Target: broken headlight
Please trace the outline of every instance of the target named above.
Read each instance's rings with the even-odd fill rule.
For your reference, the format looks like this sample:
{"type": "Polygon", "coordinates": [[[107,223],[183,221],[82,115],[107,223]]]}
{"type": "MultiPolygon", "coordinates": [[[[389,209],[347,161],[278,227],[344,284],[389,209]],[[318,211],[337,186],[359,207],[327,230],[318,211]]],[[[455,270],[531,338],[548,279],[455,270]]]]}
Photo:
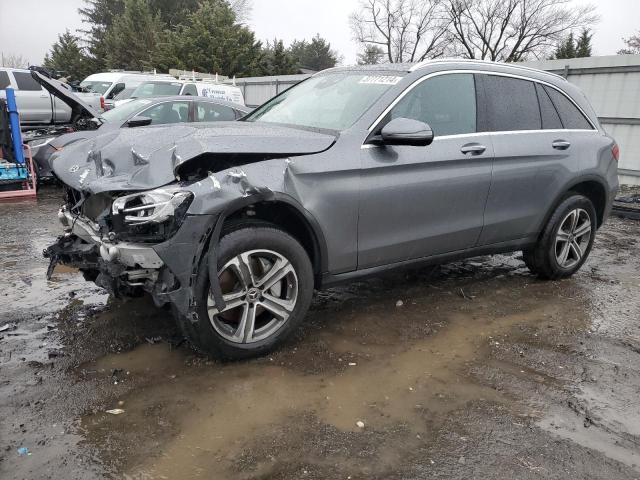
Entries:
{"type": "Polygon", "coordinates": [[[161,241],[173,235],[180,226],[193,199],[193,194],[189,191],[169,189],[158,189],[156,190],[126,195],[117,198],[113,201],[111,209],[113,228],[121,238],[133,237],[145,241],[161,241]]]}

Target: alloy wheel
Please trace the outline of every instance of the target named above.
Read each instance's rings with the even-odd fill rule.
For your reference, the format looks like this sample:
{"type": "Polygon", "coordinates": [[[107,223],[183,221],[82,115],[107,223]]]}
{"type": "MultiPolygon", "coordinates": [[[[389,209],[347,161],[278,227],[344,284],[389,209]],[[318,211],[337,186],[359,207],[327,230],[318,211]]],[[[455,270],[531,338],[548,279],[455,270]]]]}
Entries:
{"type": "Polygon", "coordinates": [[[226,304],[222,309],[218,309],[210,292],[208,296],[207,307],[209,319],[216,332],[231,342],[245,344],[255,343],[274,334],[287,322],[295,307],[298,294],[298,278],[291,262],[281,254],[270,250],[251,250],[240,254],[229,260],[218,273],[223,298],[226,304]]]}
{"type": "Polygon", "coordinates": [[[590,242],[592,229],[590,215],[583,209],[578,208],[571,211],[564,217],[557,232],[555,242],[555,253],[557,262],[559,266],[566,269],[571,268],[580,262],[584,256],[590,242]]]}

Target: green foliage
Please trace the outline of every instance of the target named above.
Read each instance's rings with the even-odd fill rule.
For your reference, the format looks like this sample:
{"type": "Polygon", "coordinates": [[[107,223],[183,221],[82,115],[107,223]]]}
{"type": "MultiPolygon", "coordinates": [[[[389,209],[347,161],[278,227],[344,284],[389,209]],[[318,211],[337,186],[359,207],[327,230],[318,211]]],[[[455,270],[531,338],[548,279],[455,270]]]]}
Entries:
{"type": "Polygon", "coordinates": [[[592,48],[591,41],[594,35],[586,28],[581,31],[581,34],[576,43],[576,56],[579,58],[586,57],[590,57],[592,54],[592,48]]]}
{"type": "Polygon", "coordinates": [[[84,34],[88,52],[88,62],[92,72],[98,72],[106,69],[107,46],[105,40],[108,31],[113,23],[114,19],[124,11],[124,0],[84,0],[85,6],[79,9],[83,22],[87,24],[87,29],[80,30],[80,33],[84,34]]]}
{"type": "Polygon", "coordinates": [[[384,50],[379,46],[370,44],[366,44],[361,52],[357,54],[357,63],[360,65],[372,65],[380,63],[381,60],[385,54],[384,50]]]}
{"type": "Polygon", "coordinates": [[[568,37],[557,47],[554,56],[551,58],[558,59],[566,59],[573,58],[590,57],[592,54],[592,46],[591,42],[594,34],[590,32],[590,30],[585,28],[581,32],[580,36],[576,40],[573,33],[570,33],[568,37]]]}
{"type": "Polygon", "coordinates": [[[156,62],[161,69],[175,68],[208,72],[217,72],[230,76],[249,76],[261,73],[261,65],[264,65],[264,54],[261,42],[257,41],[253,32],[247,27],[236,23],[235,14],[227,2],[223,0],[211,0],[201,3],[196,11],[188,15],[183,24],[172,30],[166,31],[157,51],[156,62]]]}
{"type": "Polygon", "coordinates": [[[317,34],[309,43],[305,40],[293,42],[290,47],[289,52],[296,62],[299,67],[318,71],[334,67],[338,61],[338,54],[332,50],[329,42],[322,38],[317,34]]]}
{"type": "Polygon", "coordinates": [[[81,32],[86,46],[81,48],[77,38],[67,32],[54,45],[47,62],[60,70],[69,71],[73,68],[74,76],[114,69],[166,71],[171,68],[239,76],[276,75],[298,73],[299,67],[320,70],[336,66],[339,57],[326,40],[317,35],[310,40],[295,41],[288,49],[278,38],[264,46],[244,23],[251,6],[251,0],[85,0],[79,11],[86,26],[81,32]],[[81,55],[72,53],[77,46],[83,56],[82,62],[76,59],[81,55]]]}
{"type": "Polygon", "coordinates": [[[557,59],[561,59],[576,58],[576,49],[574,36],[572,31],[567,38],[557,47],[553,58],[557,59]]]}
{"type": "Polygon", "coordinates": [[[107,49],[106,58],[106,64],[108,68],[115,69],[140,70],[153,70],[153,60],[164,25],[158,13],[152,12],[149,0],[125,0],[125,7],[123,13],[114,18],[111,27],[106,33],[104,41],[107,49]]]}
{"type": "Polygon", "coordinates": [[[46,55],[43,63],[45,67],[56,70],[70,81],[82,81],[91,71],[91,66],[88,58],[84,50],[80,45],[80,39],[66,30],[66,32],[58,36],[58,40],[52,45],[50,52],[46,55]]]}
{"type": "Polygon", "coordinates": [[[290,52],[286,49],[282,40],[274,39],[272,44],[267,43],[265,50],[265,62],[262,67],[263,74],[268,75],[281,75],[296,74],[298,70],[296,66],[296,62],[290,52]]]}

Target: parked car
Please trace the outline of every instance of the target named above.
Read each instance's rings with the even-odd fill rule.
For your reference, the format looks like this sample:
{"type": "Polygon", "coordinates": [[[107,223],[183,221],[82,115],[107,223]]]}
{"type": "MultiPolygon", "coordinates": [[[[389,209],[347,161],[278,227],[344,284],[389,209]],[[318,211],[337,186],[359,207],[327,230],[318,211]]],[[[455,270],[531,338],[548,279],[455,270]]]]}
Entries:
{"type": "Polygon", "coordinates": [[[157,125],[192,122],[232,121],[245,115],[250,111],[246,107],[221,100],[183,96],[174,96],[170,97],[144,98],[135,100],[122,106],[102,113],[94,117],[92,128],[48,137],[44,136],[30,143],[34,151],[33,156],[39,180],[53,179],[50,160],[53,153],[60,151],[69,145],[114,130],[151,125],[157,125]]]}
{"type": "Polygon", "coordinates": [[[116,99],[115,105],[119,106],[137,98],[177,95],[189,95],[220,99],[231,102],[244,105],[244,98],[241,89],[233,85],[226,85],[217,83],[201,82],[195,82],[154,80],[141,83],[126,99],[116,99]]]}
{"type": "Polygon", "coordinates": [[[45,251],[53,267],[59,262],[80,268],[89,279],[122,296],[148,291],[158,305],[169,304],[185,334],[197,349],[225,358],[241,358],[267,352],[282,342],[303,321],[315,289],[398,268],[440,263],[465,257],[523,250],[526,266],[541,279],[571,277],[587,260],[597,230],[608,217],[617,187],[618,146],[599,124],[595,112],[579,89],[559,76],[511,64],[458,60],[332,69],[317,74],[268,101],[240,121],[141,129],[132,136],[126,128],[65,148],[54,161],[54,173],[66,185],[67,201],[58,214],[67,233],[45,251]]]}
{"type": "MultiPolygon", "coordinates": [[[[30,70],[0,67],[0,98],[6,98],[6,87],[12,87],[15,92],[17,106],[20,114],[20,121],[22,126],[37,126],[67,124],[72,122],[72,112],[70,107],[58,97],[52,95],[39,83],[33,78],[30,70]]],[[[84,101],[96,112],[100,110],[100,97],[94,97],[84,101]]],[[[64,84],[56,80],[50,79],[51,83],[73,95],[70,89],[64,84]]]]}
{"type": "Polygon", "coordinates": [[[162,80],[171,81],[176,79],[167,74],[154,74],[138,72],[105,72],[90,75],[83,80],[80,85],[87,94],[102,97],[104,105],[103,109],[107,110],[114,107],[114,100],[116,96],[126,89],[134,89],[143,82],[151,80],[162,80]]]}

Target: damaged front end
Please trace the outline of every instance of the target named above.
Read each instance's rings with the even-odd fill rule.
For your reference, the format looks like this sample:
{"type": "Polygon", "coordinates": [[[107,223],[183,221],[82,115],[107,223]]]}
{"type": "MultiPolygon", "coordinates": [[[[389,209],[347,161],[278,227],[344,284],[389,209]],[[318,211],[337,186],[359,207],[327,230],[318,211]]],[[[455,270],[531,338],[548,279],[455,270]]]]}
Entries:
{"type": "MultiPolygon", "coordinates": [[[[186,218],[187,210],[193,198],[193,193],[177,188],[168,187],[140,193],[106,192],[94,195],[88,195],[67,187],[67,201],[57,214],[65,232],[56,242],[44,251],[44,257],[51,259],[47,275],[51,276],[57,264],[62,264],[79,269],[87,279],[94,282],[116,296],[137,296],[145,292],[151,293],[158,305],[166,303],[170,293],[180,289],[181,281],[171,270],[158,252],[168,251],[166,243],[172,241],[186,218]]],[[[174,256],[181,256],[174,252],[174,256]]]]}

